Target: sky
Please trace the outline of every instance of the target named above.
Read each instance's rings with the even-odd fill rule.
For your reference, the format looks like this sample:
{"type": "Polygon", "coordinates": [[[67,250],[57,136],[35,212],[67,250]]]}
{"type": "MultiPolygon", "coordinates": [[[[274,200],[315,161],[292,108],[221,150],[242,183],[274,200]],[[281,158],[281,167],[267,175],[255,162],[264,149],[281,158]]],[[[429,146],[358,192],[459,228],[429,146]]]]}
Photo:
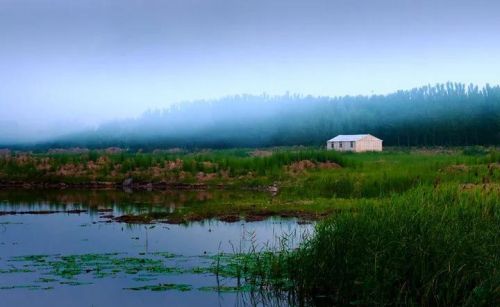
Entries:
{"type": "Polygon", "coordinates": [[[285,92],[325,96],[382,94],[423,85],[449,81],[482,84],[500,84],[500,1],[493,0],[157,0],[0,0],[0,139],[67,131],[96,125],[109,120],[134,117],[149,109],[165,108],[174,103],[191,100],[215,98],[238,94],[281,94],[285,92]]]}

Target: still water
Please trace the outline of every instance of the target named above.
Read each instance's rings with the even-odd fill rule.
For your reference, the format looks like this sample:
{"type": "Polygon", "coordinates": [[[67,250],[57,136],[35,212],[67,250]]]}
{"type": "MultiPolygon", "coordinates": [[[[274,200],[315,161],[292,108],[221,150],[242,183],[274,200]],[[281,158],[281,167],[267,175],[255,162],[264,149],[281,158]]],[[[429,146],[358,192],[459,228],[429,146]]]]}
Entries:
{"type": "MultiPolygon", "coordinates": [[[[272,248],[281,245],[285,236],[287,246],[293,248],[307,235],[311,233],[313,226],[309,224],[302,224],[293,219],[270,218],[264,221],[231,223],[209,220],[182,225],[160,223],[152,224],[128,224],[113,222],[107,216],[120,214],[124,212],[150,210],[144,200],[137,202],[137,209],[128,200],[123,207],[119,199],[101,199],[94,197],[90,200],[79,194],[76,202],[75,195],[69,196],[61,192],[54,192],[48,196],[0,194],[0,298],[3,306],[194,306],[288,305],[287,300],[275,300],[270,296],[237,290],[235,278],[215,276],[212,269],[218,255],[272,248]]],[[[176,194],[158,196],[161,201],[154,202],[155,209],[172,210],[184,205],[179,199],[189,199],[191,205],[196,203],[197,196],[176,194]]],[[[196,205],[205,205],[202,199],[196,205]]]]}

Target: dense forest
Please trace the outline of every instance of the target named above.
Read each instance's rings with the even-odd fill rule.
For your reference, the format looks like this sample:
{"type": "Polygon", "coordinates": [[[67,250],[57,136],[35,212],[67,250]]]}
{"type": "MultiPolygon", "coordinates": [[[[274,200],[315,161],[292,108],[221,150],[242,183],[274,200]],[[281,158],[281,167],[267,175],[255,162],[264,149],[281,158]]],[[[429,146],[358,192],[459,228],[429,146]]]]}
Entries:
{"type": "Polygon", "coordinates": [[[107,123],[94,130],[68,136],[39,146],[62,147],[76,146],[97,147],[115,146],[146,149],[175,147],[198,148],[256,147],[293,145],[323,145],[326,140],[338,134],[349,134],[370,133],[384,140],[384,146],[440,146],[496,145],[500,143],[500,87],[487,85],[483,87],[453,83],[447,83],[401,91],[386,95],[330,97],[319,97],[295,95],[270,96],[266,95],[255,96],[251,95],[234,96],[212,101],[198,101],[179,104],[164,110],[148,111],[138,118],[107,123]]]}

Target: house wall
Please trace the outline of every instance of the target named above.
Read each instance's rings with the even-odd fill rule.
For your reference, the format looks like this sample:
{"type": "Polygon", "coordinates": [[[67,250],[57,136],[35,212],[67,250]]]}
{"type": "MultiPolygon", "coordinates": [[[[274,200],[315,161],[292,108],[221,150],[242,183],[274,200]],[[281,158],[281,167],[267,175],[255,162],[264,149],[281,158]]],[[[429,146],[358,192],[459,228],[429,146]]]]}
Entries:
{"type": "Polygon", "coordinates": [[[358,152],[371,151],[382,151],[382,140],[381,140],[370,135],[367,136],[357,141],[356,151],[358,152]]]}
{"type": "Polygon", "coordinates": [[[328,150],[345,151],[355,151],[356,147],[356,142],[352,142],[352,148],[351,146],[351,142],[347,141],[345,142],[327,142],[327,148],[328,150]],[[342,143],[342,146],[340,146],[340,143],[342,143]],[[332,146],[333,144],[333,148],[332,146]]]}
{"type": "Polygon", "coordinates": [[[382,141],[378,140],[366,139],[362,139],[356,142],[356,152],[373,151],[382,151],[382,141]]]}
{"type": "Polygon", "coordinates": [[[364,138],[357,141],[353,142],[353,148],[350,141],[342,142],[327,142],[327,150],[346,151],[364,152],[365,151],[382,151],[383,149],[382,145],[382,141],[372,136],[368,136],[364,138]],[[339,144],[342,143],[342,146],[339,144]]]}

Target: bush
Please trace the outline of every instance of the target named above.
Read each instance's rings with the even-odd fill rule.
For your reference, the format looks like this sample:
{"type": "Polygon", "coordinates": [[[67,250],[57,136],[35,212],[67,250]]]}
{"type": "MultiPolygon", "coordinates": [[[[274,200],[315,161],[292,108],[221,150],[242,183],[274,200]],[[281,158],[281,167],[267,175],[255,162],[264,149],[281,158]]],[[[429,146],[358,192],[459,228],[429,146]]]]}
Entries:
{"type": "Polygon", "coordinates": [[[463,150],[463,154],[469,156],[483,156],[487,154],[488,152],[484,147],[480,146],[469,146],[471,147],[467,147],[463,150]]]}

